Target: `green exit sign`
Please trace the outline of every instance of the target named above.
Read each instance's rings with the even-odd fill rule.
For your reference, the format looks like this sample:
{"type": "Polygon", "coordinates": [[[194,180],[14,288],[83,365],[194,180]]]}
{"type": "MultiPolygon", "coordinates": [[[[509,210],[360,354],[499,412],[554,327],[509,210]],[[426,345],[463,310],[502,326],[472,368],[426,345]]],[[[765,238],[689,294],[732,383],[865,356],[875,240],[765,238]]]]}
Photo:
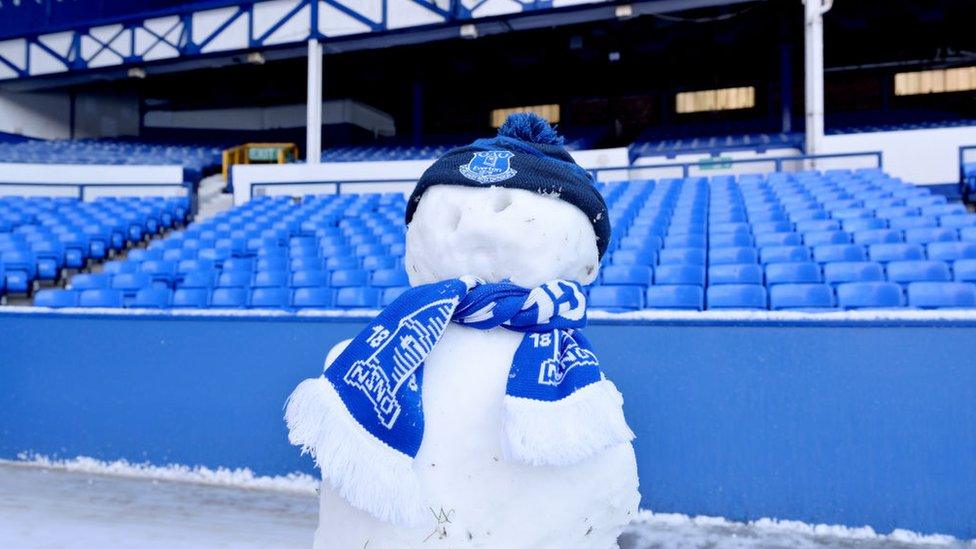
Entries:
{"type": "Polygon", "coordinates": [[[277,162],[278,156],[279,148],[273,147],[257,147],[248,149],[248,157],[251,162],[277,162]]]}
{"type": "Polygon", "coordinates": [[[727,169],[732,167],[732,159],[728,157],[717,157],[713,158],[703,159],[698,162],[698,168],[702,170],[706,170],[727,169]]]}

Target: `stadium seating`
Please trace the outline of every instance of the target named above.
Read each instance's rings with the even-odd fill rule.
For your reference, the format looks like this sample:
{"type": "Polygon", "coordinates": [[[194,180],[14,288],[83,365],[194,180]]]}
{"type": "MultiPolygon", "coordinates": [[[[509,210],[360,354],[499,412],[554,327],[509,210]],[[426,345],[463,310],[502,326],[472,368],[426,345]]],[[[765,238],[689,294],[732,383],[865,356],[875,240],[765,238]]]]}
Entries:
{"type": "MultiPolygon", "coordinates": [[[[0,197],[0,262],[3,266],[4,280],[0,287],[0,294],[30,294],[39,282],[58,282],[66,269],[80,270],[93,260],[101,260],[162,231],[184,223],[187,218],[189,204],[186,198],[128,198],[102,197],[90,202],[82,202],[74,198],[30,197],[0,197]]],[[[143,272],[154,279],[166,284],[172,277],[169,264],[162,261],[147,261],[143,272]]],[[[120,264],[107,269],[114,274],[134,274],[139,264],[120,264]]]]}
{"type": "Polygon", "coordinates": [[[62,164],[153,165],[183,165],[187,181],[198,180],[208,170],[216,169],[222,162],[222,149],[218,147],[189,145],[161,144],[129,141],[117,139],[80,139],[78,140],[30,140],[15,142],[0,142],[0,162],[12,162],[41,164],[58,163],[62,164]]]}
{"type": "MultiPolygon", "coordinates": [[[[976,217],[928,192],[872,169],[632,181],[597,184],[607,201],[613,233],[598,279],[588,290],[590,308],[618,312],[652,309],[753,309],[823,311],[872,308],[964,308],[976,286],[976,217]]],[[[79,305],[110,306],[117,294],[122,306],[301,309],[374,309],[389,304],[410,285],[403,267],[405,197],[399,193],[261,198],[150,242],[148,249],[132,249],[124,260],[107,262],[100,273],[74,275],[66,291],[78,292],[79,305]]],[[[72,305],[74,297],[44,293],[37,303],[55,307],[72,305]]],[[[48,261],[58,250],[45,249],[48,261]]]]}

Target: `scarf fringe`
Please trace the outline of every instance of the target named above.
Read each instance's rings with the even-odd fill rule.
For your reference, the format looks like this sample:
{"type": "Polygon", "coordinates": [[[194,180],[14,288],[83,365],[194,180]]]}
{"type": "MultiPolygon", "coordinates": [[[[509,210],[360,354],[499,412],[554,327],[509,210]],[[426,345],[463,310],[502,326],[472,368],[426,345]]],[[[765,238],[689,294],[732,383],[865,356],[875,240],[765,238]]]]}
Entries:
{"type": "Polygon", "coordinates": [[[289,431],[289,442],[302,448],[302,453],[310,453],[332,487],[353,506],[369,513],[380,520],[403,526],[420,526],[429,522],[430,515],[423,505],[419,480],[412,466],[413,459],[389,447],[367,431],[353,418],[332,386],[322,376],[303,381],[293,392],[286,403],[285,418],[289,431]]]}
{"type": "Polygon", "coordinates": [[[632,441],[636,437],[627,424],[622,409],[623,397],[611,381],[604,379],[580,389],[559,401],[550,402],[506,395],[504,399],[504,427],[503,446],[508,458],[534,465],[548,465],[563,466],[577,463],[615,445],[632,441]]]}

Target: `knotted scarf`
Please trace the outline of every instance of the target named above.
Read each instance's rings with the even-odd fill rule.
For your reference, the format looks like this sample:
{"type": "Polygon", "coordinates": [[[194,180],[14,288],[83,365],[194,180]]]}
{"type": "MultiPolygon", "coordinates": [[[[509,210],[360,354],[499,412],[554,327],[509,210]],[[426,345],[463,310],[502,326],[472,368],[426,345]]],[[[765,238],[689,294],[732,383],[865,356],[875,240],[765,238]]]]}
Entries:
{"type": "Polygon", "coordinates": [[[508,458],[535,465],[568,465],[582,460],[613,445],[634,439],[622,413],[622,396],[600,370],[598,359],[579,329],[586,325],[586,298],[578,282],[555,280],[530,290],[510,283],[486,283],[471,276],[410,288],[382,312],[339,354],[322,376],[302,382],[289,398],[285,412],[290,441],[313,455],[330,484],[353,505],[383,520],[405,525],[419,524],[427,516],[413,461],[420,448],[425,428],[422,401],[424,360],[439,341],[450,321],[476,329],[502,328],[525,333],[512,362],[504,400],[503,445],[508,458]]]}

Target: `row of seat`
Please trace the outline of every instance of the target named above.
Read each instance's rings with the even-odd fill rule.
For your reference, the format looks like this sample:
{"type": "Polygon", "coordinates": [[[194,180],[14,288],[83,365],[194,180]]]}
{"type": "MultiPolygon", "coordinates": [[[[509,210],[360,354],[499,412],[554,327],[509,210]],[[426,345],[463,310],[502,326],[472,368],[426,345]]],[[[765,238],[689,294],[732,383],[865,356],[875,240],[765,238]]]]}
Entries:
{"type": "Polygon", "coordinates": [[[164,262],[149,261],[142,264],[139,271],[111,273],[107,272],[75,274],[66,287],[79,290],[111,288],[132,291],[148,287],[179,288],[256,288],[279,287],[299,288],[308,287],[365,287],[384,288],[410,285],[406,273],[400,268],[381,269],[371,272],[360,269],[342,269],[333,271],[315,270],[303,270],[290,273],[282,270],[253,272],[249,270],[219,270],[215,268],[202,268],[183,271],[174,270],[172,263],[163,267],[164,262]]]}
{"type": "Polygon", "coordinates": [[[0,293],[30,293],[38,281],[59,281],[65,269],[82,269],[92,260],[103,259],[151,236],[185,222],[189,206],[187,199],[154,197],[144,198],[99,198],[91,202],[83,202],[73,198],[27,197],[1,197],[0,205],[0,293]]]}
{"type": "Polygon", "coordinates": [[[175,290],[157,287],[144,287],[130,293],[114,288],[68,289],[47,289],[38,291],[34,300],[34,306],[57,308],[81,307],[86,308],[213,308],[298,309],[374,309],[388,305],[407,289],[406,287],[376,288],[351,287],[341,288],[311,287],[291,289],[281,287],[243,288],[179,288],[175,290]]]}
{"type": "Polygon", "coordinates": [[[653,286],[645,288],[634,286],[601,286],[590,289],[588,303],[591,308],[616,312],[626,312],[644,309],[683,309],[687,310],[722,309],[823,310],[908,307],[928,309],[941,308],[976,308],[976,284],[955,282],[913,282],[904,287],[892,282],[851,282],[833,286],[826,284],[784,284],[767,287],[757,284],[731,284],[713,285],[706,288],[696,285],[653,286]]]}

